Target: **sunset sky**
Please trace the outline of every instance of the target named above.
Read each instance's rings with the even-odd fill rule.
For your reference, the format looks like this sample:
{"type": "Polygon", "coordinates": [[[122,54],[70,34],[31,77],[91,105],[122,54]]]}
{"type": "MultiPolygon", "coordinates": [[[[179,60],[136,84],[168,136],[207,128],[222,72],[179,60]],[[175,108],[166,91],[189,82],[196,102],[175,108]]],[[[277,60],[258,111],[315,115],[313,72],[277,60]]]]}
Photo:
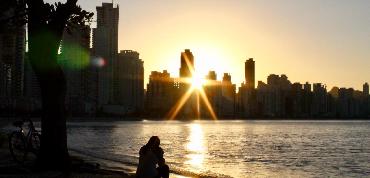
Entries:
{"type": "MultiPolygon", "coordinates": [[[[266,81],[266,77],[270,74],[286,74],[292,82],[321,82],[327,84],[329,91],[332,86],[351,87],[362,90],[362,84],[370,81],[370,0],[364,0],[223,0],[115,0],[114,4],[119,4],[120,10],[119,33],[119,50],[130,49],[138,51],[144,61],[145,75],[145,83],[147,83],[150,72],[155,70],[160,71],[167,69],[174,77],[178,76],[178,70],[180,66],[180,52],[187,48],[191,49],[195,57],[195,69],[204,76],[209,70],[216,70],[219,80],[225,71],[231,73],[233,82],[239,86],[244,80],[244,61],[252,56],[256,62],[256,80],[266,81]]],[[[95,6],[101,6],[101,2],[112,2],[99,0],[78,0],[83,9],[95,12],[95,6]]],[[[51,0],[45,2],[56,2],[51,0]]]]}

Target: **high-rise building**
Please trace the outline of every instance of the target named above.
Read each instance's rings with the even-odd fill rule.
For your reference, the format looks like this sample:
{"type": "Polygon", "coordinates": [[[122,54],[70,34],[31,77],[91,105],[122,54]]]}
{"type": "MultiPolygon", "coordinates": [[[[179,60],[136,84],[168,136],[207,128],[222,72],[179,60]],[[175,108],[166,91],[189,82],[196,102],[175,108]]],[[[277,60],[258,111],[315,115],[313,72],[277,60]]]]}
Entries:
{"type": "Polygon", "coordinates": [[[185,77],[188,78],[192,77],[192,73],[194,69],[194,57],[192,53],[189,49],[185,49],[185,51],[181,53],[181,62],[180,73],[180,77],[183,78],[185,77]]]}
{"type": "Polygon", "coordinates": [[[245,82],[247,88],[251,88],[254,89],[255,87],[255,60],[254,62],[253,58],[248,58],[250,59],[246,60],[245,65],[245,80],[246,84],[245,82]]]}
{"type": "Polygon", "coordinates": [[[104,59],[104,64],[98,72],[98,105],[101,106],[107,104],[112,101],[113,91],[113,66],[114,66],[118,51],[118,33],[119,11],[119,7],[114,7],[113,3],[102,3],[102,6],[99,6],[96,8],[97,12],[97,27],[93,31],[93,46],[96,56],[104,59]]]}
{"type": "MultiPolygon", "coordinates": [[[[181,53],[180,76],[180,83],[179,90],[181,94],[182,95],[186,95],[185,94],[189,89],[191,85],[190,83],[186,82],[185,81],[181,79],[188,78],[192,78],[192,74],[194,69],[194,57],[192,53],[189,49],[185,49],[185,51],[181,53]]],[[[197,97],[196,91],[194,91],[185,103],[182,109],[179,113],[179,115],[185,118],[191,118],[196,116],[199,112],[198,112],[197,97]]]]}
{"type": "Polygon", "coordinates": [[[118,53],[118,58],[114,67],[114,98],[113,103],[124,106],[127,110],[127,112],[138,112],[143,109],[144,91],[144,72],[143,61],[139,57],[139,53],[135,51],[129,50],[121,50],[119,54],[118,53]]]}
{"type": "Polygon", "coordinates": [[[263,114],[267,116],[276,117],[280,117],[284,116],[289,113],[291,106],[291,101],[289,97],[289,91],[291,91],[291,83],[286,75],[281,75],[281,76],[273,74],[272,74],[268,76],[267,81],[267,85],[261,82],[259,84],[257,94],[257,99],[260,106],[259,110],[263,111],[263,114]]]}
{"type": "MultiPolygon", "coordinates": [[[[25,43],[26,35],[26,30],[24,25],[20,25],[12,22],[9,22],[5,27],[0,30],[0,75],[2,76],[0,80],[0,94],[10,97],[15,98],[23,96],[23,88],[24,66],[25,43]]],[[[8,17],[15,16],[23,11],[16,8],[22,8],[16,4],[14,7],[10,8],[7,12],[1,15],[10,16],[8,17]]]]}
{"type": "MultiPolygon", "coordinates": [[[[203,86],[203,89],[216,116],[220,116],[221,115],[222,97],[222,86],[220,81],[217,81],[217,75],[215,71],[209,71],[207,76],[206,74],[205,78],[206,78],[208,84],[203,86]]],[[[201,102],[201,110],[200,108],[202,118],[211,118],[212,116],[207,105],[201,102]]]]}
{"type": "Polygon", "coordinates": [[[42,108],[41,107],[41,89],[37,78],[33,70],[29,60],[28,53],[25,53],[24,64],[24,96],[31,102],[32,108],[30,108],[31,111],[42,108]]]}
{"type": "Polygon", "coordinates": [[[175,83],[175,79],[170,77],[170,73],[165,70],[162,72],[152,71],[149,77],[149,82],[147,85],[147,89],[145,101],[145,114],[149,116],[156,117],[164,117],[168,115],[170,111],[177,101],[178,91],[178,87],[175,83]]]}
{"type": "Polygon", "coordinates": [[[305,86],[303,87],[305,92],[311,92],[311,84],[307,82],[303,85],[305,86]]]}
{"type": "MultiPolygon", "coordinates": [[[[5,64],[1,59],[0,61],[0,97],[5,97],[9,96],[10,90],[10,84],[9,69],[9,65],[5,64]]],[[[2,55],[1,52],[2,54],[1,45],[0,47],[0,56],[2,55]]]]}
{"type": "Polygon", "coordinates": [[[224,73],[223,79],[221,83],[222,91],[221,89],[222,95],[222,100],[220,110],[221,108],[221,116],[226,118],[227,117],[234,117],[235,111],[235,97],[236,85],[231,83],[231,75],[228,73],[224,73]]]}
{"type": "Polygon", "coordinates": [[[255,82],[255,62],[253,58],[249,58],[249,59],[245,61],[245,84],[242,84],[239,90],[237,97],[237,111],[241,117],[249,117],[255,115],[256,111],[256,103],[255,82]]]}
{"type": "Polygon", "coordinates": [[[65,31],[63,35],[61,46],[61,53],[58,60],[64,71],[66,77],[67,85],[67,90],[66,101],[68,110],[73,114],[91,114],[95,113],[96,109],[97,95],[97,68],[92,64],[90,54],[90,34],[91,30],[89,26],[83,26],[85,27],[76,28],[69,32],[65,31]]]}
{"type": "Polygon", "coordinates": [[[369,85],[370,84],[367,83],[363,84],[363,94],[366,96],[370,95],[369,94],[369,85]]]}
{"type": "Polygon", "coordinates": [[[313,116],[318,116],[327,113],[327,92],[326,85],[324,85],[320,83],[314,83],[313,86],[312,104],[311,111],[313,116]]]}
{"type": "Polygon", "coordinates": [[[213,80],[213,81],[217,80],[217,75],[215,71],[209,71],[208,75],[206,75],[206,79],[209,80],[213,80]]]}
{"type": "Polygon", "coordinates": [[[354,94],[354,90],[351,88],[340,88],[338,92],[338,111],[337,115],[340,117],[353,117],[354,115],[355,105],[353,96],[354,94]]]}

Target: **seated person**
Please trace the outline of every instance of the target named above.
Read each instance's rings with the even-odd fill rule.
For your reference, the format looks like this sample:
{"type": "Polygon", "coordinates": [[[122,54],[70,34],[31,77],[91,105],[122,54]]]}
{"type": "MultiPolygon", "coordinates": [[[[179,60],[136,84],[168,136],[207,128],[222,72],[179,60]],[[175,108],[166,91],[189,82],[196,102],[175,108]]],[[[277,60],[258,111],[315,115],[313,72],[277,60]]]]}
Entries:
{"type": "Polygon", "coordinates": [[[139,164],[136,173],[136,177],[139,178],[168,178],[169,176],[169,167],[165,164],[165,160],[163,157],[164,153],[163,149],[159,146],[160,144],[160,139],[156,136],[152,136],[148,142],[147,144],[142,147],[141,148],[139,152],[139,164]]]}

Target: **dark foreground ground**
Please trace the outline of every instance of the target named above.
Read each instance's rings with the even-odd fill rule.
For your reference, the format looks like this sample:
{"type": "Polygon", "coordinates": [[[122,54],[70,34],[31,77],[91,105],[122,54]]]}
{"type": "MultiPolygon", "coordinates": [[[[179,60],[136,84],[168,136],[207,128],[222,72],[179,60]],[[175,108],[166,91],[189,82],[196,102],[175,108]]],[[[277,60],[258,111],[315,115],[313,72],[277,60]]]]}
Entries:
{"type": "Polygon", "coordinates": [[[19,178],[17,177],[27,178],[80,178],[134,178],[134,175],[130,175],[124,172],[105,169],[100,168],[100,166],[96,163],[84,161],[82,158],[75,156],[71,155],[72,163],[72,170],[69,174],[65,174],[61,172],[55,171],[36,171],[33,167],[31,162],[27,164],[22,166],[13,161],[8,148],[7,135],[3,133],[0,133],[0,178],[4,177],[5,178],[19,178]]]}

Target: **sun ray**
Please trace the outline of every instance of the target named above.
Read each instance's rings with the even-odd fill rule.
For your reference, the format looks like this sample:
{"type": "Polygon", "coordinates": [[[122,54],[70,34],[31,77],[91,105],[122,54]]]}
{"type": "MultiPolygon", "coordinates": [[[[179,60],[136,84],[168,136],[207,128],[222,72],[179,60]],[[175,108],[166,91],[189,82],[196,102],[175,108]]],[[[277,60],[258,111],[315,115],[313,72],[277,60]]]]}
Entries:
{"type": "Polygon", "coordinates": [[[191,64],[189,60],[187,55],[185,55],[184,58],[187,65],[188,66],[191,73],[193,75],[195,71],[194,68],[193,64],[191,64]]]}
{"type": "Polygon", "coordinates": [[[196,95],[197,109],[197,119],[200,119],[200,104],[199,91],[196,91],[196,95]]]}
{"type": "Polygon", "coordinates": [[[203,89],[199,90],[200,95],[203,101],[206,105],[206,106],[212,117],[212,119],[217,120],[217,117],[212,107],[212,106],[209,101],[208,98],[205,93],[203,89]]]}
{"type": "Polygon", "coordinates": [[[195,72],[193,65],[190,62],[187,56],[185,56],[185,61],[187,65],[188,66],[192,77],[190,78],[179,78],[179,82],[182,83],[190,84],[191,85],[188,90],[187,90],[170,110],[167,115],[169,119],[170,120],[174,120],[177,115],[181,109],[185,104],[193,93],[195,92],[196,96],[197,112],[197,118],[200,119],[200,100],[202,100],[205,104],[208,111],[211,115],[213,120],[217,120],[217,117],[207,96],[203,88],[204,86],[208,86],[217,85],[217,82],[216,82],[209,80],[204,80],[199,77],[195,72]]]}
{"type": "Polygon", "coordinates": [[[192,86],[191,88],[189,88],[185,94],[179,99],[177,103],[173,106],[168,114],[168,116],[169,120],[173,120],[177,115],[180,110],[186,102],[191,95],[194,89],[192,86]]]}

